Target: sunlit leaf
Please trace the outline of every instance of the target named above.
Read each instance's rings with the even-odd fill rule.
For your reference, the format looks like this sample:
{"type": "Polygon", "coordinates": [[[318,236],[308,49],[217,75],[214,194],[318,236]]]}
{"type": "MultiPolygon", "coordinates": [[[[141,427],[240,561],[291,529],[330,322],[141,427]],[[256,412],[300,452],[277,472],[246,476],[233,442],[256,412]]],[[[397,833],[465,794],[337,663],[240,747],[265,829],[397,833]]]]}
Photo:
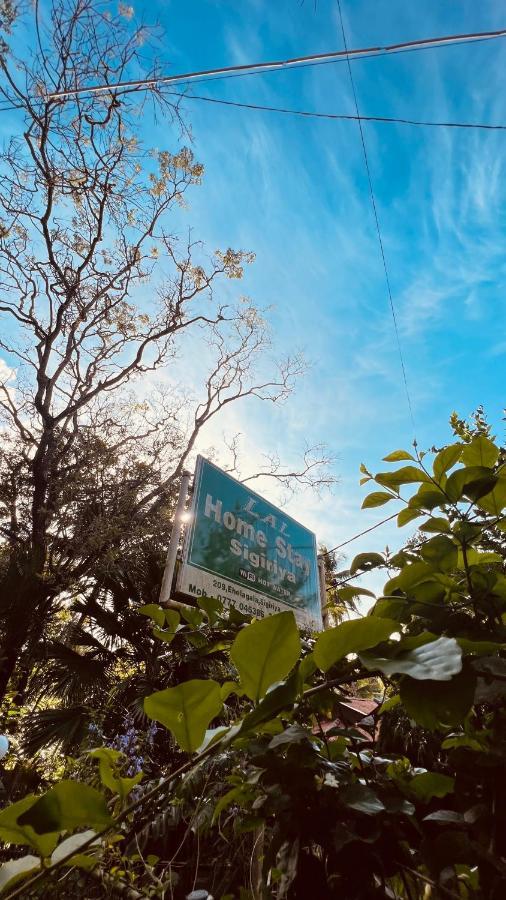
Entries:
{"type": "Polygon", "coordinates": [[[41,862],[38,857],[31,855],[26,855],[16,859],[9,860],[0,867],[0,892],[4,892],[8,888],[13,888],[16,883],[26,878],[40,869],[41,862]]]}
{"type": "Polygon", "coordinates": [[[360,571],[366,571],[384,564],[386,562],[381,554],[372,552],[374,553],[360,553],[354,558],[350,567],[350,574],[353,575],[360,571]]]}
{"type": "Polygon", "coordinates": [[[56,831],[69,830],[84,826],[101,827],[112,823],[103,794],[88,785],[79,782],[68,780],[62,780],[41,797],[17,819],[20,825],[30,825],[39,834],[45,834],[56,831]]]}
{"type": "Polygon", "coordinates": [[[431,641],[397,656],[393,658],[382,658],[366,653],[361,654],[360,658],[364,666],[371,671],[378,669],[388,676],[395,674],[405,674],[416,680],[449,681],[462,670],[462,650],[454,638],[441,637],[435,641],[431,641]]]}
{"type": "Polygon", "coordinates": [[[362,504],[362,509],[372,508],[384,505],[391,500],[396,498],[391,493],[383,492],[373,492],[366,496],[362,504]]]}
{"type": "Polygon", "coordinates": [[[396,462],[406,460],[415,461],[415,458],[408,452],[404,450],[397,450],[383,457],[383,461],[390,462],[396,462]]]}
{"type": "Polygon", "coordinates": [[[432,517],[418,527],[420,531],[428,533],[446,533],[450,531],[450,525],[448,520],[442,517],[432,517]]]}
{"type": "Polygon", "coordinates": [[[137,612],[152,619],[160,627],[164,625],[165,621],[165,610],[157,604],[151,603],[137,608],[137,612]]]}
{"type": "Polygon", "coordinates": [[[463,445],[457,443],[443,448],[435,457],[433,463],[433,470],[436,480],[440,480],[442,475],[445,473],[455,465],[461,457],[463,445]]]}
{"type": "Polygon", "coordinates": [[[349,654],[370,648],[385,640],[394,632],[398,630],[399,624],[393,620],[371,616],[345,622],[320,634],[318,638],[313,652],[317,665],[322,671],[326,671],[339,660],[349,654]]]}
{"type": "Polygon", "coordinates": [[[416,798],[422,802],[427,803],[434,797],[442,798],[448,794],[453,792],[455,785],[455,779],[449,776],[440,773],[430,772],[425,772],[414,776],[409,783],[409,790],[416,798]]]}
{"type": "Polygon", "coordinates": [[[265,695],[269,687],[286,676],[298,660],[301,650],[299,634],[293,613],[288,611],[269,616],[253,623],[241,630],[235,639],[230,652],[230,657],[239,672],[241,684],[248,696],[256,703],[265,695]]]}
{"type": "Polygon", "coordinates": [[[144,708],[146,715],[162,724],[171,731],[180,747],[187,752],[193,752],[202,744],[208,725],[222,709],[222,702],[219,684],[212,680],[194,679],[152,694],[144,699],[144,708]]]}
{"type": "Polygon", "coordinates": [[[36,833],[30,825],[20,825],[18,819],[22,814],[31,808],[38,799],[36,795],[30,794],[15,803],[11,804],[0,811],[0,838],[3,842],[30,846],[42,857],[49,856],[56,845],[59,835],[59,831],[42,835],[36,833]]]}
{"type": "Polygon", "coordinates": [[[421,516],[422,514],[419,510],[407,507],[400,511],[397,517],[397,523],[399,527],[400,527],[421,516]]]}
{"type": "Polygon", "coordinates": [[[464,445],[462,452],[462,461],[467,467],[480,466],[492,468],[497,462],[499,455],[499,449],[491,440],[484,435],[478,435],[469,443],[464,445]]]}

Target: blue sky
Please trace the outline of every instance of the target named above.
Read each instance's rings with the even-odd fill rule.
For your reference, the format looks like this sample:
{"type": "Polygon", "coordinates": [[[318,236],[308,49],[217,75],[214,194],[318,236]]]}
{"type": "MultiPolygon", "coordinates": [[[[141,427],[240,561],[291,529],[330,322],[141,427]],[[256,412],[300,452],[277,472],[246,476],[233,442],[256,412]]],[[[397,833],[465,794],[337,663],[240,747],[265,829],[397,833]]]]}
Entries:
{"type": "MultiPolygon", "coordinates": [[[[277,452],[290,464],[307,442],[325,441],[337,457],[336,470],[341,480],[333,494],[319,498],[300,490],[290,499],[287,509],[332,547],[387,515],[391,507],[360,512],[365,489],[358,486],[360,462],[377,471],[382,456],[399,447],[408,448],[413,439],[358,130],[357,123],[304,119],[189,100],[183,105],[192,128],[195,155],[206,165],[203,185],[194,189],[180,222],[213,249],[228,246],[253,250],[257,258],[239,289],[261,306],[273,306],[269,317],[279,352],[302,349],[313,366],[291,400],[282,407],[252,402],[234,407],[203,439],[202,447],[220,444],[222,434],[243,433],[244,474],[257,463],[262,451],[277,452]]],[[[505,163],[506,133],[422,128],[365,122],[364,128],[419,443],[421,448],[449,440],[448,417],[454,408],[464,416],[482,402],[501,437],[506,352],[505,163]]],[[[168,74],[343,48],[336,0],[161,0],[136,4],[136,15],[149,21],[157,17],[165,32],[159,50],[168,74]]],[[[505,39],[352,62],[361,114],[430,119],[506,123],[504,77],[505,39]]],[[[493,30],[506,26],[506,7],[497,0],[411,3],[395,0],[342,0],[349,47],[385,44],[450,33],[493,30]]],[[[199,83],[194,93],[230,100],[335,113],[354,113],[347,65],[340,63],[199,83]]],[[[388,525],[347,548],[349,553],[398,546],[408,533],[388,525]]],[[[179,136],[167,123],[139,123],[140,137],[149,144],[174,150],[179,136]]],[[[277,500],[270,483],[269,499],[277,500]]]]}
{"type": "MultiPolygon", "coordinates": [[[[206,167],[205,183],[192,194],[188,219],[210,246],[231,245],[255,250],[257,257],[242,288],[260,304],[273,305],[271,320],[280,348],[303,347],[313,366],[292,401],[277,410],[254,404],[236,408],[219,428],[242,432],[252,456],[260,449],[276,449],[288,459],[307,440],[325,440],[338,456],[339,487],[319,502],[305,493],[295,495],[288,507],[332,546],[385,516],[384,509],[360,512],[359,462],[379,470],[381,457],[394,448],[409,446],[413,437],[356,123],[311,120],[190,101],[184,104],[192,125],[195,151],[206,167]]],[[[482,402],[501,435],[506,346],[505,169],[506,134],[365,123],[364,127],[420,447],[449,439],[448,417],[454,408],[465,415],[482,402]]],[[[174,0],[158,5],[158,16],[167,33],[163,51],[170,73],[340,49],[342,42],[335,0],[291,0],[236,2],[232,0],[174,0]]],[[[353,71],[362,114],[506,123],[506,98],[503,88],[505,40],[354,61],[353,71]]],[[[401,0],[348,0],[343,7],[350,48],[452,33],[498,29],[506,25],[506,10],[500,2],[476,2],[407,4],[401,0]]],[[[354,112],[347,65],[338,64],[200,83],[195,93],[238,101],[339,113],[354,112]]],[[[350,547],[349,553],[399,544],[399,533],[392,524],[350,547]]]]}

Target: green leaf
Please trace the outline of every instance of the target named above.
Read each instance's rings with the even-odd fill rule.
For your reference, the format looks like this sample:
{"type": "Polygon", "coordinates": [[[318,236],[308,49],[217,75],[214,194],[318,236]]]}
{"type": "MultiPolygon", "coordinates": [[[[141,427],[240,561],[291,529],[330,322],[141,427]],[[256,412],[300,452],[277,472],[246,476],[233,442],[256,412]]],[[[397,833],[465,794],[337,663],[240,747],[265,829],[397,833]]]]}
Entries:
{"type": "Polygon", "coordinates": [[[463,824],[465,820],[461,813],[451,810],[436,810],[423,818],[423,821],[430,821],[439,822],[447,824],[463,824]]]}
{"type": "Polygon", "coordinates": [[[416,461],[414,457],[408,452],[404,450],[397,450],[383,457],[383,461],[390,462],[396,462],[406,460],[412,461],[416,461]]]}
{"type": "Polygon", "coordinates": [[[119,770],[121,762],[125,761],[125,754],[107,747],[101,747],[88,752],[91,757],[99,760],[99,771],[101,783],[114,793],[118,794],[122,803],[131,791],[143,778],[143,772],[131,777],[122,777],[119,770]]]}
{"type": "Polygon", "coordinates": [[[197,598],[197,602],[199,606],[205,613],[211,626],[217,621],[223,610],[223,604],[219,599],[205,596],[197,598]]]}
{"type": "Polygon", "coordinates": [[[419,517],[422,514],[419,510],[407,507],[400,511],[397,517],[397,523],[398,527],[400,527],[419,517]]]}
{"type": "Polygon", "coordinates": [[[206,730],[202,744],[197,748],[197,752],[201,753],[210,746],[220,741],[222,737],[229,734],[231,730],[228,726],[218,726],[214,728],[206,730]]]}
{"type": "MultiPolygon", "coordinates": [[[[430,640],[406,652],[402,652],[392,658],[382,658],[369,654],[364,653],[359,656],[364,666],[370,670],[378,669],[388,676],[395,674],[404,674],[418,680],[448,681],[462,669],[462,650],[454,638],[448,638],[443,636],[435,640],[430,640]]],[[[417,635],[418,639],[423,640],[424,635],[417,635]]],[[[408,641],[403,641],[401,645],[405,645],[408,641]]]]}
{"type": "Polygon", "coordinates": [[[380,484],[389,487],[397,488],[404,484],[423,482],[429,482],[430,478],[424,471],[416,466],[405,466],[392,472],[377,473],[374,477],[375,481],[380,484]]]}
{"type": "Polygon", "coordinates": [[[16,859],[9,860],[0,867],[0,893],[5,891],[8,887],[11,888],[18,882],[26,878],[40,869],[41,860],[37,857],[32,855],[26,855],[16,859]]]}
{"type": "Polygon", "coordinates": [[[313,653],[308,653],[301,661],[298,670],[298,678],[301,691],[304,684],[311,676],[316,671],[317,667],[313,653]]]}
{"type": "Polygon", "coordinates": [[[445,492],[451,502],[458,502],[465,493],[466,486],[471,485],[476,482],[480,482],[484,479],[495,477],[493,471],[489,468],[477,466],[466,468],[461,468],[452,473],[447,480],[445,487],[445,492]]]}
{"type": "MultiPolygon", "coordinates": [[[[491,551],[481,552],[473,548],[467,548],[466,553],[467,565],[470,566],[489,565],[495,563],[502,563],[502,558],[501,554],[491,551]]],[[[464,568],[464,558],[463,551],[459,549],[458,560],[458,565],[460,569],[464,568]]]]}
{"type": "Polygon", "coordinates": [[[164,622],[160,624],[166,623],[168,627],[166,629],[158,628],[153,628],[153,636],[167,643],[171,643],[175,636],[180,625],[180,614],[176,610],[166,609],[164,612],[164,622]]]}
{"type": "Polygon", "coordinates": [[[307,741],[312,739],[312,734],[308,732],[298,724],[294,723],[286,728],[279,734],[273,737],[268,745],[268,749],[275,749],[281,746],[307,741]]]}
{"type": "Polygon", "coordinates": [[[374,605],[369,614],[380,618],[395,619],[398,623],[403,620],[407,612],[407,604],[405,598],[399,597],[381,597],[374,605]]]}
{"type": "MultiPolygon", "coordinates": [[[[70,853],[78,853],[85,843],[96,834],[94,830],[86,830],[86,831],[75,834],[63,840],[55,849],[51,857],[51,864],[57,864],[70,853]]],[[[84,857],[85,863],[82,862],[83,854],[79,854],[79,858],[76,863],[76,856],[71,857],[66,864],[68,866],[78,865],[84,867],[90,867],[94,865],[93,857],[84,857]]],[[[97,847],[101,839],[97,838],[87,849],[90,852],[97,847]]]]}
{"type": "Polygon", "coordinates": [[[384,565],[385,561],[381,554],[372,552],[374,553],[360,553],[354,558],[350,567],[350,574],[353,575],[358,571],[368,571],[379,566],[384,565]]]}
{"type": "Polygon", "coordinates": [[[165,621],[165,610],[157,604],[151,603],[137,608],[137,612],[152,619],[160,627],[164,625],[165,621]]]}
{"type": "Polygon", "coordinates": [[[239,683],[230,680],[224,682],[221,686],[220,691],[222,699],[225,702],[232,693],[234,693],[238,696],[241,696],[243,692],[239,683]]]}
{"type": "Polygon", "coordinates": [[[169,609],[165,609],[165,620],[169,631],[176,632],[180,624],[180,615],[178,611],[169,609]]]}
{"type": "Polygon", "coordinates": [[[21,826],[30,825],[38,834],[73,829],[84,826],[101,827],[109,825],[112,821],[107,808],[105,797],[98,791],[85,784],[69,780],[63,780],[42,796],[27,810],[18,817],[18,821],[21,826]]]}
{"type": "Polygon", "coordinates": [[[499,450],[496,446],[490,439],[483,435],[478,435],[468,444],[464,445],[462,456],[462,461],[467,467],[480,466],[491,468],[495,466],[499,456],[499,450]]]}
{"type": "Polygon", "coordinates": [[[350,653],[355,653],[375,646],[386,639],[399,628],[398,622],[390,619],[368,616],[363,618],[345,622],[320,634],[318,638],[313,652],[318,667],[325,672],[338,661],[350,653]]]}
{"type": "Polygon", "coordinates": [[[58,831],[42,835],[37,834],[31,826],[19,824],[18,819],[20,815],[30,809],[38,799],[36,795],[31,794],[8,806],[0,811],[0,839],[7,843],[26,845],[34,848],[41,857],[48,857],[56,845],[59,835],[58,831]]]}
{"type": "Polygon", "coordinates": [[[456,443],[458,444],[449,445],[443,448],[436,456],[433,463],[433,471],[436,479],[439,481],[442,475],[455,465],[461,457],[463,446],[464,445],[456,443]]]}
{"type": "Polygon", "coordinates": [[[401,702],[400,694],[396,694],[384,702],[376,713],[376,715],[380,716],[394,708],[401,702]]]}
{"type": "Polygon", "coordinates": [[[426,580],[430,580],[434,573],[432,567],[426,562],[420,561],[406,565],[398,575],[388,581],[384,589],[386,594],[391,594],[398,589],[407,592],[415,585],[426,580]]]}
{"type": "Polygon", "coordinates": [[[193,752],[202,744],[207,727],[222,709],[221,689],[219,684],[213,680],[194,679],[152,694],[144,699],[144,709],[147,716],[159,722],[169,729],[181,748],[188,752],[193,752]]]}
{"type": "Polygon", "coordinates": [[[422,484],[416,493],[409,499],[408,504],[409,508],[421,510],[426,510],[430,512],[433,508],[444,506],[448,503],[448,499],[445,493],[436,487],[429,484],[422,484]]]}
{"type": "Polygon", "coordinates": [[[185,621],[189,623],[192,627],[196,629],[200,627],[204,619],[204,615],[201,610],[195,607],[186,605],[183,607],[181,607],[181,614],[185,621]]]}
{"type": "Polygon", "coordinates": [[[115,773],[115,768],[119,761],[125,759],[124,754],[119,751],[106,747],[102,747],[90,750],[89,757],[99,760],[99,772],[101,783],[115,793],[118,793],[117,780],[115,773]]]}
{"type": "Polygon", "coordinates": [[[450,531],[450,525],[447,519],[442,517],[432,517],[427,521],[418,527],[420,531],[428,533],[446,533],[450,531]]]}
{"type": "Polygon", "coordinates": [[[378,507],[383,505],[393,499],[396,499],[395,496],[390,493],[384,492],[372,492],[371,494],[367,495],[362,504],[362,509],[378,507]]]}
{"type": "Polygon", "coordinates": [[[385,806],[376,794],[368,787],[359,783],[355,783],[342,788],[339,793],[339,798],[340,802],[353,809],[368,815],[377,815],[385,810],[385,806]]]}
{"type": "Polygon", "coordinates": [[[414,776],[409,783],[409,791],[419,800],[424,803],[428,802],[434,797],[441,798],[453,792],[455,784],[455,779],[449,776],[443,774],[431,772],[425,772],[414,776]]]}
{"type": "Polygon", "coordinates": [[[284,682],[271,689],[253,710],[252,712],[245,716],[240,727],[240,734],[242,735],[254,729],[258,729],[259,725],[272,719],[276,716],[284,709],[291,709],[297,695],[298,679],[291,676],[284,682]]]}
{"type": "Polygon", "coordinates": [[[500,477],[494,489],[489,493],[483,496],[478,500],[477,505],[492,515],[499,516],[506,506],[506,477],[500,477]]]}
{"type": "Polygon", "coordinates": [[[450,681],[446,682],[436,681],[427,681],[421,682],[406,676],[401,681],[401,699],[408,715],[424,728],[435,731],[439,728],[452,727],[463,722],[473,704],[476,681],[476,676],[469,670],[465,669],[450,681]]]}
{"type": "Polygon", "coordinates": [[[464,734],[460,735],[454,735],[443,741],[441,745],[442,749],[453,749],[462,747],[479,752],[483,752],[487,749],[485,745],[481,743],[477,739],[467,735],[464,734]]]}
{"type": "Polygon", "coordinates": [[[172,629],[168,630],[157,628],[153,628],[152,633],[154,637],[168,644],[171,643],[175,636],[175,630],[172,629]]]}
{"type": "Polygon", "coordinates": [[[293,613],[289,611],[270,616],[252,623],[240,631],[233,643],[229,656],[239,672],[241,683],[248,697],[256,703],[264,696],[270,686],[284,678],[299,659],[301,648],[299,634],[293,613]]]}
{"type": "Polygon", "coordinates": [[[449,536],[438,534],[422,545],[420,549],[420,554],[423,560],[430,564],[439,571],[447,571],[454,567],[457,561],[457,546],[449,536]]]}

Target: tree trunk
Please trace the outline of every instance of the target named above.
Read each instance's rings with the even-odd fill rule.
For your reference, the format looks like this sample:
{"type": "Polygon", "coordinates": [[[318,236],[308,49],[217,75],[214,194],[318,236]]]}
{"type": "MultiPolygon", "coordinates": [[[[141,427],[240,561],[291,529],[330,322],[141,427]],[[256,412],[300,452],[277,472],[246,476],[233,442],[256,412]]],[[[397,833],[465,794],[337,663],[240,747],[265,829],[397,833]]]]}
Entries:
{"type": "Polygon", "coordinates": [[[4,618],[3,645],[0,650],[0,704],[3,704],[25,644],[31,629],[41,610],[47,597],[47,591],[40,577],[34,572],[25,572],[16,564],[11,564],[5,579],[0,587],[2,601],[1,604],[4,618]]]}

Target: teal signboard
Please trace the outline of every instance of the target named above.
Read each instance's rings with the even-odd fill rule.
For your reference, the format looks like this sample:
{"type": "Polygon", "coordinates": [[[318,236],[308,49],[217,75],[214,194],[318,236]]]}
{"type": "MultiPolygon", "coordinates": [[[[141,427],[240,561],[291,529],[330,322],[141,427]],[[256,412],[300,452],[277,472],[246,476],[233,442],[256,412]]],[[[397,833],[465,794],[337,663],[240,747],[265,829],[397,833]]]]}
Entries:
{"type": "Polygon", "coordinates": [[[314,628],[322,628],[315,535],[285,513],[199,455],[196,467],[191,522],[186,537],[183,563],[178,576],[178,590],[189,596],[214,596],[246,613],[261,616],[288,609],[292,609],[299,624],[314,628]]]}

